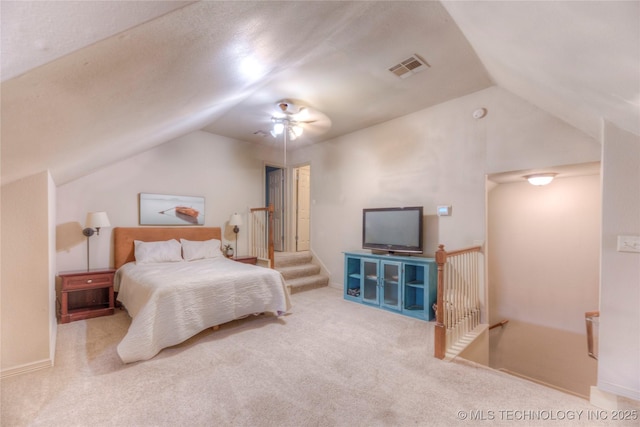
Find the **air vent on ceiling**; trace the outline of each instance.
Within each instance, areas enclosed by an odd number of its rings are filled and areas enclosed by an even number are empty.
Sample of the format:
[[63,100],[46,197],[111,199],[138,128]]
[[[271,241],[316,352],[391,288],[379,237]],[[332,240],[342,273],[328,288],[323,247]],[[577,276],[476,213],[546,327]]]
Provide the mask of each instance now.
[[412,56],[389,68],[389,72],[390,71],[397,76],[404,79],[414,74],[424,70],[430,65],[417,54],[412,55]]

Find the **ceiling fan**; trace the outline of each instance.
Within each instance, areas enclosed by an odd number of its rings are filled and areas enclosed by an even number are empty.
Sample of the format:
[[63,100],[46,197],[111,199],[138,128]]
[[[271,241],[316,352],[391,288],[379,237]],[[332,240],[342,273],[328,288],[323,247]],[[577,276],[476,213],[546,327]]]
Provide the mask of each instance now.
[[284,134],[286,144],[286,139],[293,141],[299,138],[306,132],[313,136],[321,135],[327,131],[331,125],[331,120],[324,114],[318,111],[290,100],[281,100],[276,103],[272,113],[271,120],[273,127],[270,133],[274,138]]

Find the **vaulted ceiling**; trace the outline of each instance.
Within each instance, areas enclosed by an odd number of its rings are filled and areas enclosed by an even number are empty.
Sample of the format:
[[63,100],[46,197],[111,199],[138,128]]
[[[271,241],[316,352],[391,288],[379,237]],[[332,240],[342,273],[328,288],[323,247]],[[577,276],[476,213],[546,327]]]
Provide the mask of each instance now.
[[[297,144],[320,142],[496,85],[509,91],[597,138],[602,118],[640,135],[640,1],[475,2],[471,1],[350,2],[262,1],[253,2],[217,1],[4,1],[0,2],[1,36],[1,108],[2,184],[49,168],[57,185],[197,129],[240,140],[274,145],[278,142],[267,135],[275,102],[288,98],[326,114],[331,125],[315,132],[312,125]],[[414,55],[426,62],[425,70],[402,79],[388,69]]]

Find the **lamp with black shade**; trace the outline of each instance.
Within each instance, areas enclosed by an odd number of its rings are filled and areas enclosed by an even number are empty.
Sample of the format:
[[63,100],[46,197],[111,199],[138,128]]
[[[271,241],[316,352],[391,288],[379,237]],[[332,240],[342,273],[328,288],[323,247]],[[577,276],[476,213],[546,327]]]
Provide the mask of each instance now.
[[83,235],[87,237],[87,271],[90,271],[90,250],[89,239],[94,233],[99,235],[100,229],[106,227],[110,227],[110,223],[106,212],[89,212],[87,215],[85,228],[83,230]]

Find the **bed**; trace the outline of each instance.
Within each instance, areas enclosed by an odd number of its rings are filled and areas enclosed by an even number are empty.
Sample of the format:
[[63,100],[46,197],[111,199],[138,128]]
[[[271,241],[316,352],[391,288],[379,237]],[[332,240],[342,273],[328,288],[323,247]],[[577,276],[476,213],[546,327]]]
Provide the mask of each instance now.
[[225,258],[220,251],[221,231],[219,227],[118,227],[113,229],[114,239],[114,264],[117,269],[114,286],[118,300],[127,310],[132,319],[128,332],[117,347],[118,355],[124,363],[151,359],[163,349],[180,343],[205,329],[253,314],[267,312],[280,316],[290,309],[289,295],[281,274],[275,270],[238,262]]

